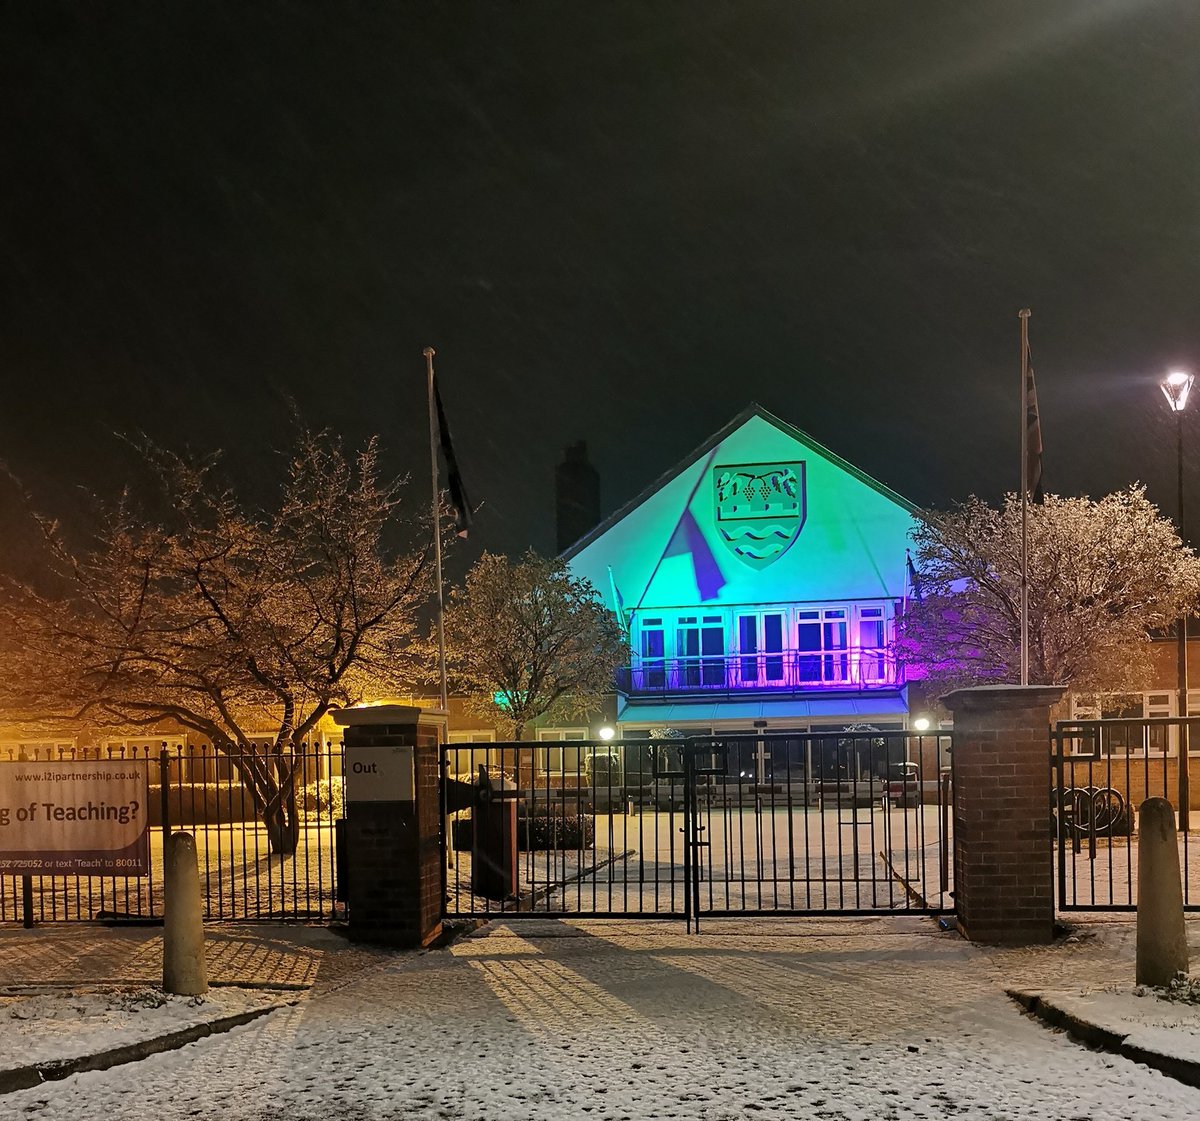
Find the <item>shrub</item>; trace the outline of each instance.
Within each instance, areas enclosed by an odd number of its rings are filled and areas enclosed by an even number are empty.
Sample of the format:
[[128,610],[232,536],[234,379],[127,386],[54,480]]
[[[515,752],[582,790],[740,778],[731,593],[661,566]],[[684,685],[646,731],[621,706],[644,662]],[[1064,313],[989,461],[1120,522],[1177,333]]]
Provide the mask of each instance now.
[[595,836],[594,818],[583,814],[565,814],[557,812],[518,819],[518,847],[527,851],[589,849],[594,846]]
[[[535,851],[591,849],[595,841],[595,823],[590,815],[557,813],[517,818],[517,844],[520,851]],[[451,845],[454,851],[468,851],[473,847],[474,823],[472,817],[460,816],[451,820]]]
[[316,781],[303,787],[298,802],[301,816],[306,820],[329,822],[345,816],[344,782],[341,776]]
[[588,784],[595,790],[620,788],[623,784],[624,778],[623,760],[615,750],[594,749],[585,759],[585,768]]

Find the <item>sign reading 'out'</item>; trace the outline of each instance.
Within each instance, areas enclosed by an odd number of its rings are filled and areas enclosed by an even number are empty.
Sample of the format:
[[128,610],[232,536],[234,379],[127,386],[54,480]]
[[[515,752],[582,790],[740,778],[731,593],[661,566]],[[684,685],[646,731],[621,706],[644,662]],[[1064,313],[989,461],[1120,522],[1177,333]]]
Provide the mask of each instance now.
[[0,763],[0,875],[142,876],[149,873],[147,820],[148,772],[145,760],[41,760]]
[[414,756],[412,746],[346,746],[346,797],[348,802],[414,802]]

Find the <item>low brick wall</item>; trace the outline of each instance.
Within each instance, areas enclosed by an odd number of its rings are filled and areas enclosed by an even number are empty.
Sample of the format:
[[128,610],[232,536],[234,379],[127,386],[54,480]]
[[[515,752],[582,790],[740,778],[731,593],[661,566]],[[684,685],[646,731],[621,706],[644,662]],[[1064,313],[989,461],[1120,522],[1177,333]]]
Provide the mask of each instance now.
[[[1143,801],[1151,797],[1165,798],[1178,810],[1178,759],[1174,757],[1147,758],[1135,756],[1111,755],[1091,763],[1081,760],[1064,762],[1064,782],[1068,787],[1108,786],[1118,791],[1135,812]],[[1200,759],[1189,754],[1189,805],[1191,809],[1200,809]]]

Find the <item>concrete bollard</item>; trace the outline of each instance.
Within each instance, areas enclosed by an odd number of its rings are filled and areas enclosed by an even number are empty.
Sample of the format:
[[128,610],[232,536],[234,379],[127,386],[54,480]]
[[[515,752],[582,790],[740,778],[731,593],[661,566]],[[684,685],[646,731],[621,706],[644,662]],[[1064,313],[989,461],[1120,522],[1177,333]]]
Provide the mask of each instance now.
[[1189,964],[1183,905],[1175,814],[1167,799],[1152,798],[1143,802],[1139,809],[1138,844],[1138,888],[1136,954],[1136,980],[1138,984],[1160,987],[1167,985],[1179,972],[1187,973]]
[[208,988],[204,948],[202,904],[196,847],[192,835],[178,831],[169,837],[164,860],[164,935],[163,988],[166,993],[195,996],[205,993]]

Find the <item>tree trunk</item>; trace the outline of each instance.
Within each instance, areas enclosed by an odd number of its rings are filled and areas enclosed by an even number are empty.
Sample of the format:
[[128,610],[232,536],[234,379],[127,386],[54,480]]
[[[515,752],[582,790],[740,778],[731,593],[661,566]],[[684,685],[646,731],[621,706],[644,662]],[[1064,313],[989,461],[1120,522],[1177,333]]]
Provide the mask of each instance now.
[[243,784],[250,793],[258,819],[263,823],[267,833],[269,853],[273,855],[289,855],[295,853],[299,840],[299,817],[294,785],[296,769],[296,762],[280,755],[262,756],[238,749],[238,745],[224,744],[220,747],[228,755]]

